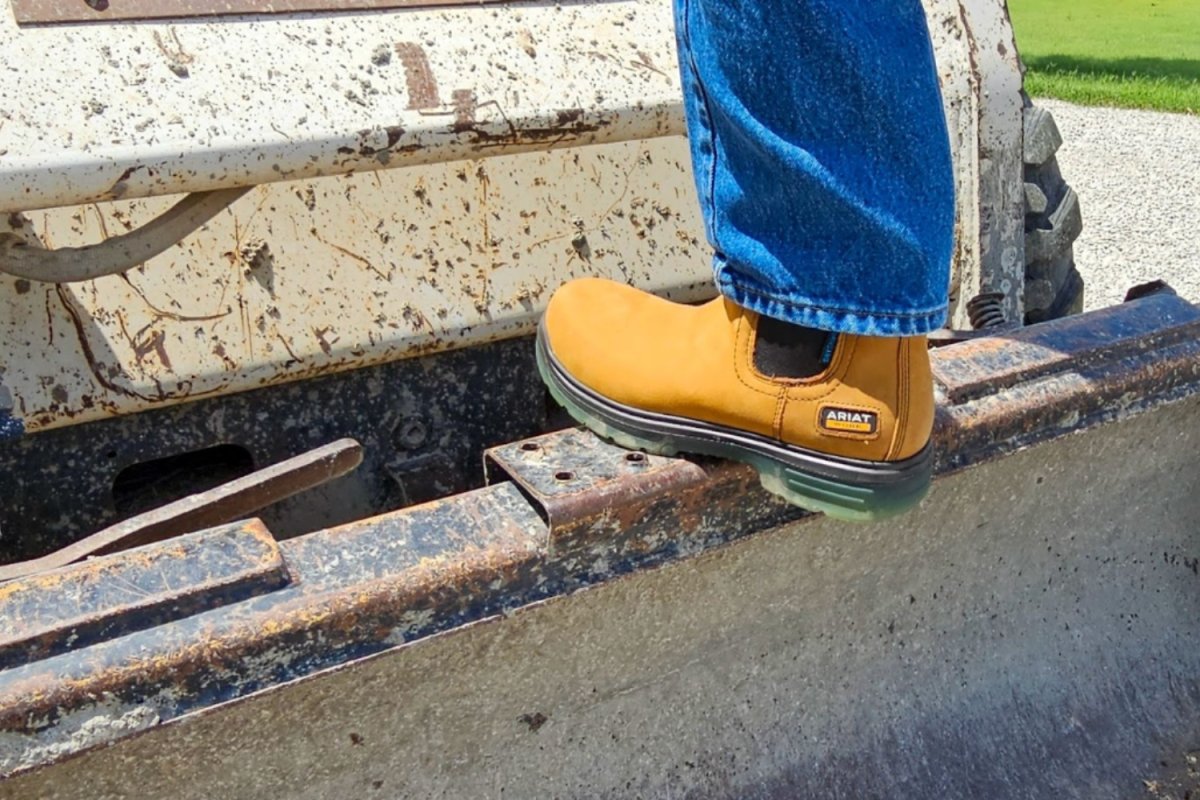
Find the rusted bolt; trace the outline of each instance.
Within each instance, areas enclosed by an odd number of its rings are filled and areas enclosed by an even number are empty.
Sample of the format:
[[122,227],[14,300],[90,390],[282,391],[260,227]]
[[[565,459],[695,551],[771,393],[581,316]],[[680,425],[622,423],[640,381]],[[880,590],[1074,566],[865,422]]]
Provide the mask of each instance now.
[[645,454],[640,452],[630,452],[625,455],[625,460],[628,462],[640,465],[644,464],[646,460]]
[[521,450],[527,452],[533,452],[537,451],[541,448],[537,443],[531,442],[526,442],[521,445]]
[[562,482],[572,481],[576,475],[571,471],[563,470],[555,473],[555,479]]
[[418,419],[409,418],[401,421],[397,426],[394,433],[395,444],[402,449],[409,450],[421,447],[426,441],[428,437],[427,430],[424,424]]

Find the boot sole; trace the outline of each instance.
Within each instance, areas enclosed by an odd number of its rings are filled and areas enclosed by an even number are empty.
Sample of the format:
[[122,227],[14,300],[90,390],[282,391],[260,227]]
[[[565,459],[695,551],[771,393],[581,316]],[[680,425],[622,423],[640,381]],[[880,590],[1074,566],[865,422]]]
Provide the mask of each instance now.
[[555,358],[539,325],[536,349],[537,365],[542,378],[555,400],[576,420],[601,437],[623,447],[669,457],[687,453],[730,459],[751,465],[758,473],[764,489],[792,504],[845,521],[873,521],[893,516],[915,507],[929,490],[933,469],[932,445],[927,445],[919,454],[902,461],[879,462],[838,457],[786,444],[764,436],[698,420],[645,411],[612,401],[580,383]]

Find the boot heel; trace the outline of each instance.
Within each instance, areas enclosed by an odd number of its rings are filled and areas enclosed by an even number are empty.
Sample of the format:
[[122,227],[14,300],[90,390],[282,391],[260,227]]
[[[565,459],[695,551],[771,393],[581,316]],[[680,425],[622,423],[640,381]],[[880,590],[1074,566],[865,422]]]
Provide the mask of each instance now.
[[931,471],[914,476],[911,482],[901,487],[865,487],[842,483],[806,473],[774,462],[752,464],[758,470],[761,483],[766,490],[793,504],[809,510],[821,512],[835,519],[858,522],[881,520],[901,514],[918,505],[927,493],[931,482]]

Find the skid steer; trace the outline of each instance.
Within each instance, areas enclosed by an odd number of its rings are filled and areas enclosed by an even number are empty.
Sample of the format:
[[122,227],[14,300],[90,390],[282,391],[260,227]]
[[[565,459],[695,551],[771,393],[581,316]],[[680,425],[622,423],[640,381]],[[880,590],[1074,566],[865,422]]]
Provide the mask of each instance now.
[[659,0],[494,3],[405,0],[0,0],[0,561],[0,797],[426,797],[1175,796],[1197,782],[1200,683],[1195,405],[1200,402],[1200,312],[1161,285],[1137,288],[1124,305],[1085,314],[1071,246],[1082,226],[1078,200],[1054,163],[1060,137],[1049,114],[1027,100],[1008,14],[1000,0],[926,0],[954,153],[958,202],[950,326],[937,340],[939,479],[922,509],[891,523],[849,527],[780,504],[739,465],[623,452],[565,424],[538,381],[530,336],[550,292],[572,276],[609,276],[687,302],[714,294],[687,155],[669,3]]

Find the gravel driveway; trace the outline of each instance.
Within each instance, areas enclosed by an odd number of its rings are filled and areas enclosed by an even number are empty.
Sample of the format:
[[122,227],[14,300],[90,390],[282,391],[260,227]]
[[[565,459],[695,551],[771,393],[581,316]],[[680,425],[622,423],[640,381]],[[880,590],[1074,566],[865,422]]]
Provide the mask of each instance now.
[[1088,310],[1121,302],[1128,287],[1161,277],[1191,302],[1200,303],[1200,117],[1133,110],[1082,107],[1058,101],[1039,100],[1054,116],[1065,141],[1057,156],[1064,176],[1079,194],[1085,228],[1075,246],[1076,264],[1086,283],[1085,300]]

